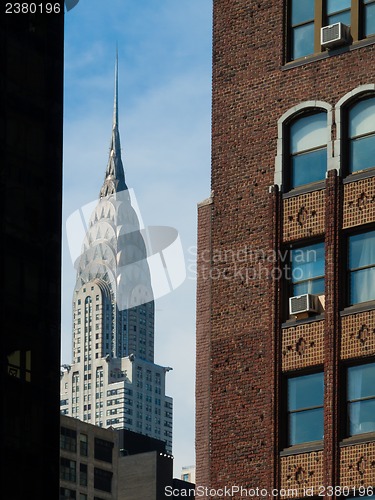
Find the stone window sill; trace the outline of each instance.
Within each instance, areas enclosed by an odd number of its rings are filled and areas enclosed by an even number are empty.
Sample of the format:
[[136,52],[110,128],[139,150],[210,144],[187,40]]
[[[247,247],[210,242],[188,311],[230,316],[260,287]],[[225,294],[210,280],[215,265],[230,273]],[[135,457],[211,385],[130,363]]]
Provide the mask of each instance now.
[[[286,321],[282,323],[281,327],[282,329],[292,327],[298,326],[300,325],[324,320],[325,316],[324,312],[323,314],[319,314],[309,317],[310,318],[296,319],[291,319]],[[375,305],[374,303],[374,307],[375,309]]]
[[297,60],[288,62],[281,66],[281,70],[285,71],[328,58],[365,47],[373,45],[375,42],[375,37],[371,35],[371,37],[354,42],[352,44],[337,48],[334,50],[326,51],[308,56]]
[[353,446],[359,444],[361,444],[375,442],[375,432],[368,432],[370,433],[356,435],[343,439],[339,444],[340,447]]
[[375,309],[375,301],[368,301],[370,302],[366,302],[358,304],[353,305],[346,308],[341,311],[340,312],[340,316],[343,317],[345,316],[357,314],[363,312],[370,311]]
[[324,180],[316,182],[297,187],[285,193],[283,193],[282,198],[285,199],[298,196],[304,194],[305,194],[316,191],[325,189],[326,181]]
[[317,451],[322,451],[323,449],[323,441],[318,441],[314,442],[304,443],[302,444],[296,445],[283,449],[280,453],[280,457],[290,456],[294,455],[307,453]]
[[370,178],[375,176],[375,168],[371,168],[359,172],[355,172],[351,174],[348,174],[343,180],[343,184],[347,184],[364,179]]

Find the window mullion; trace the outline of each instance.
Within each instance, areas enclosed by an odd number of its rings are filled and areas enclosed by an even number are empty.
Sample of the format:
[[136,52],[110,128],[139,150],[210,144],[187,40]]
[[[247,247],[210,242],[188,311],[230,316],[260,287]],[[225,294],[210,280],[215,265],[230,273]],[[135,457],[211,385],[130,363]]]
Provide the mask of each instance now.
[[323,405],[315,405],[315,406],[299,408],[294,410],[291,410],[290,409],[289,414],[293,414],[310,411],[323,408]]
[[365,401],[374,400],[375,398],[375,397],[373,394],[372,396],[368,396],[351,400],[349,399],[348,398],[348,402],[349,404],[356,403]]
[[315,11],[314,34],[314,52],[317,53],[321,52],[321,43],[320,38],[321,28],[323,25],[323,9],[325,2],[325,0],[315,0]]
[[360,19],[360,0],[352,0],[351,3],[351,34],[353,41],[358,41],[359,39],[359,33],[360,29],[359,25]]
[[350,268],[349,270],[350,272],[354,272],[370,269],[375,267],[375,263],[364,266],[356,268]]

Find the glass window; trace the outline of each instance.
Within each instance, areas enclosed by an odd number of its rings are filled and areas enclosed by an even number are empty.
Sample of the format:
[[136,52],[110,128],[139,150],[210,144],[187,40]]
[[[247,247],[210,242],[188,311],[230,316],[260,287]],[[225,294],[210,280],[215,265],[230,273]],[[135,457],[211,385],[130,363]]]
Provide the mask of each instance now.
[[112,472],[105,470],[100,469],[95,467],[94,470],[94,488],[102,491],[111,492],[112,474]]
[[87,486],[87,464],[80,463],[80,485],[83,486]]
[[114,445],[113,442],[112,442],[98,438],[95,438],[94,445],[94,453],[95,459],[102,460],[107,462],[112,463],[112,450]]
[[80,434],[80,455],[83,456],[87,456],[88,454],[88,436],[84,434]]
[[356,366],[348,368],[347,394],[348,414],[348,431],[350,436],[375,431],[375,362],[368,364]]
[[76,499],[76,492],[73,490],[68,489],[66,488],[60,487],[60,500],[75,499]]
[[363,36],[366,37],[375,33],[375,0],[363,0],[362,12],[363,14]]
[[336,23],[341,22],[350,27],[351,21],[351,0],[327,0],[327,23],[328,25]]
[[305,56],[314,53],[314,0],[291,0],[291,61]]
[[326,113],[322,112],[304,116],[294,121],[290,127],[290,174],[289,185],[292,188],[318,181],[323,180],[325,177],[327,166],[327,151],[326,147],[327,141],[327,122]]
[[375,166],[374,160],[375,142],[375,97],[362,100],[355,104],[349,111],[349,122],[348,126],[349,136],[349,172],[354,172],[365,169],[370,168]]
[[72,429],[64,428],[66,427],[61,427],[60,430],[60,448],[66,450],[74,452],[76,452],[76,431]]
[[288,380],[288,394],[287,398],[288,416],[288,445],[290,446],[302,443],[323,440],[323,410],[324,388],[324,377],[323,372],[312,374],[290,378]]
[[68,481],[75,482],[76,480],[76,462],[72,460],[67,459],[61,456],[60,461],[60,479]]
[[311,245],[291,250],[291,270],[292,296],[295,296],[307,293],[314,294],[324,294],[325,256],[324,243],[322,242]]
[[348,260],[349,284],[349,305],[375,300],[375,231],[371,231],[365,233],[357,234],[349,237],[349,256]]
[[357,41],[375,34],[375,0],[289,0],[288,7],[288,61],[299,59],[323,51],[320,42],[321,28],[325,26],[340,22],[351,27],[351,33],[352,41]]

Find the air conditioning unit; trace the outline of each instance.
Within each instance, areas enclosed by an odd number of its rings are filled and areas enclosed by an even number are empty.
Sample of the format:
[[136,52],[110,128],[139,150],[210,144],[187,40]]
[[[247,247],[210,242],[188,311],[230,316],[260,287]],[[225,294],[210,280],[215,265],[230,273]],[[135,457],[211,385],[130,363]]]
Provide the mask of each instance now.
[[334,48],[338,46],[343,45],[349,41],[350,33],[350,28],[346,25],[340,22],[339,22],[321,28],[321,46],[329,49]]
[[308,294],[298,295],[300,296],[289,297],[289,311],[290,315],[297,315],[303,313],[314,313],[318,312],[318,299],[316,295]]

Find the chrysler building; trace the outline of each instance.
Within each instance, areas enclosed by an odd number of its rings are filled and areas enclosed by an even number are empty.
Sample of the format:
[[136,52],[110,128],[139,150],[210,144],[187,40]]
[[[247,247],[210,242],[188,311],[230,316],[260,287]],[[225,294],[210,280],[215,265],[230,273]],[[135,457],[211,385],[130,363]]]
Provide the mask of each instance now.
[[73,296],[73,361],[71,365],[65,365],[61,373],[61,409],[62,413],[99,426],[130,430],[165,441],[168,452],[172,452],[172,398],[165,395],[165,375],[171,369],[154,363],[154,303],[146,247],[137,215],[131,204],[131,198],[126,184],[121,154],[118,113],[118,60],[116,57],[113,123],[109,157],[104,180],[96,207],[92,213],[80,256],[76,264],[77,276]]

